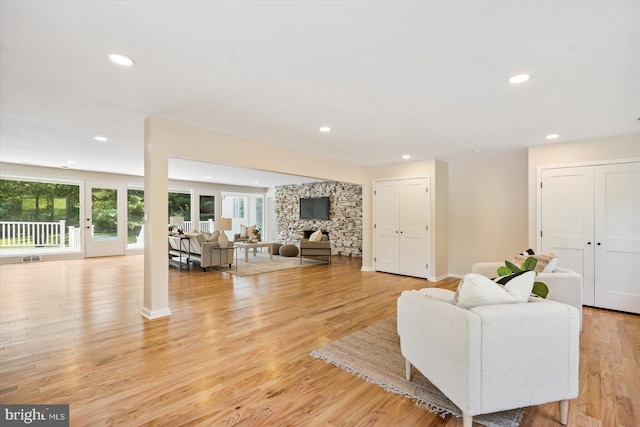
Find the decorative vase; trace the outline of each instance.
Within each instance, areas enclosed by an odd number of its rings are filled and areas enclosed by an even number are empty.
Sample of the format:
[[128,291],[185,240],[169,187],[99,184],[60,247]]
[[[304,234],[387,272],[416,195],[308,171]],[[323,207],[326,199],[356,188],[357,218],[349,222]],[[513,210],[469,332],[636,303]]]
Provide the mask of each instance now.
[[218,241],[219,245],[221,248],[225,248],[227,247],[229,242],[228,237],[227,237],[225,232],[223,231],[221,231]]

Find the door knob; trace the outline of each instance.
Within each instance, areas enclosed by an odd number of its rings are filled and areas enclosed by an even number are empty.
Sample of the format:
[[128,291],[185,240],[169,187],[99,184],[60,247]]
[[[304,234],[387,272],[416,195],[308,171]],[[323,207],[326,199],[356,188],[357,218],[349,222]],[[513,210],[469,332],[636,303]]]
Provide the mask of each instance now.
[[591,245],[591,242],[587,242],[587,245]]
[[597,242],[597,245],[599,246],[602,244],[599,242]]

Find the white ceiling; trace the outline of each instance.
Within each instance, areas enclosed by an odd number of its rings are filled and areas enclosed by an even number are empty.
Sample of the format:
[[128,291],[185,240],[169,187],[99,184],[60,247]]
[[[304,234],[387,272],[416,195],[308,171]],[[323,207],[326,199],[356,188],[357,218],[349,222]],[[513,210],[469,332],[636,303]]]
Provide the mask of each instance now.
[[[125,1],[5,1],[0,1],[0,161],[143,175],[143,118],[155,114],[252,138],[369,165],[398,162],[405,153],[416,159],[460,160],[474,155],[471,150],[480,149],[487,154],[544,143],[546,134],[560,133],[559,142],[640,132],[640,1],[553,1],[389,2],[381,1],[317,2]],[[137,66],[127,69],[108,62],[109,53],[129,54]],[[181,179],[185,169],[207,177],[212,166],[197,163],[192,167],[173,168]],[[517,87],[506,80],[518,73],[531,73],[531,80]],[[94,135],[107,135],[109,143],[96,143]],[[330,135],[317,132],[322,124],[332,127]]]

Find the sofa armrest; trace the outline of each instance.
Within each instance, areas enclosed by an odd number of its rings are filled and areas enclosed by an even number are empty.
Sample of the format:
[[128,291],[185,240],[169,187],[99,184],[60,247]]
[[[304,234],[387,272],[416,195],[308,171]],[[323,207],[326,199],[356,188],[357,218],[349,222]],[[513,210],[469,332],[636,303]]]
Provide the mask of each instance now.
[[549,293],[546,299],[568,304],[576,308],[580,313],[580,317],[582,317],[583,291],[583,279],[581,275],[573,271],[557,267],[552,273],[539,273],[535,280],[545,283],[549,289]]
[[547,284],[549,288],[549,294],[548,299],[566,303],[580,309],[582,305],[583,281],[582,276],[573,271],[561,268],[557,268],[551,273],[539,273],[535,279]]
[[206,242],[202,245],[201,266],[203,268],[233,264],[234,260],[234,246],[230,244],[225,248],[221,248],[218,242]]
[[414,291],[403,291],[397,301],[397,326],[400,339],[402,355],[449,398],[461,408],[479,409],[479,401],[473,401],[473,395],[470,390],[480,390],[480,358],[472,356],[479,353],[481,345],[481,323],[478,315],[466,309],[422,295]]
[[569,305],[552,301],[532,298],[530,303],[489,305],[472,308],[470,311],[477,314],[481,319],[481,382],[482,386],[481,401],[481,413],[500,411],[517,407],[530,406],[574,398],[578,396],[579,341],[579,314],[577,309]]

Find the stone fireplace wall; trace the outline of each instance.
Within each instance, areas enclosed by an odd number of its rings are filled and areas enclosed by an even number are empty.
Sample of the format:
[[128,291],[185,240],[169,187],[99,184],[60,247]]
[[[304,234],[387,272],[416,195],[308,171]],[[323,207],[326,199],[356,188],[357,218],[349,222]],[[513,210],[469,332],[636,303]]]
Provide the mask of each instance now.
[[[333,254],[362,257],[362,187],[358,185],[327,181],[298,185],[277,186],[275,190],[275,209],[278,237],[278,241],[282,243],[298,244],[303,235],[303,230],[314,230],[321,229],[329,232]],[[319,197],[329,197],[330,209],[329,220],[300,220],[299,203],[299,198],[316,198]]]

